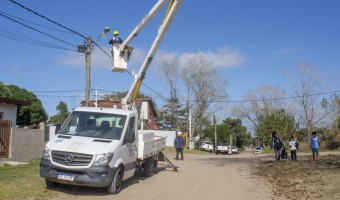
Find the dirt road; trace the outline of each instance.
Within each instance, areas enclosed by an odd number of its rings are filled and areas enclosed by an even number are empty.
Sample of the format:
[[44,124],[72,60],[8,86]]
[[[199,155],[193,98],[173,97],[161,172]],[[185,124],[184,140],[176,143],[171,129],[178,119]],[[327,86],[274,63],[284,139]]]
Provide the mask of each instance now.
[[178,200],[182,199],[189,200],[220,200],[224,199],[247,200],[271,200],[273,196],[269,185],[261,178],[251,173],[252,168],[260,162],[259,156],[251,153],[242,153],[238,155],[216,155],[212,154],[206,155],[185,155],[185,161],[177,160],[173,159],[173,154],[168,156],[178,168],[178,172],[173,172],[172,169],[163,162],[160,162],[159,167],[154,175],[149,178],[145,178],[139,171],[136,176],[124,182],[122,190],[118,195],[108,195],[105,188],[94,188],[70,186],[62,186],[56,190],[64,192],[60,195],[54,199],[80,200],[106,200],[110,199],[121,200],[135,199],[162,200]]

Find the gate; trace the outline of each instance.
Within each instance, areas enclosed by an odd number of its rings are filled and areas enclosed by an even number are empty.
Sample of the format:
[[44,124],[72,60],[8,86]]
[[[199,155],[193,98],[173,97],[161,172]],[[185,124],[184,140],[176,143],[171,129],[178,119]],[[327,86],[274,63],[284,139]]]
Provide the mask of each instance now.
[[12,124],[13,123],[9,120],[0,120],[0,158],[8,158],[9,156],[9,151],[10,139],[10,135]]

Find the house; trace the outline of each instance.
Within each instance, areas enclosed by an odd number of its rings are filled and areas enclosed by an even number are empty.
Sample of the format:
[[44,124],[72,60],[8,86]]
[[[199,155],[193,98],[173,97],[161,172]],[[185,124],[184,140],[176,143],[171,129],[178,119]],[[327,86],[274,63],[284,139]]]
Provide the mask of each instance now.
[[43,152],[44,146],[44,126],[40,126],[42,129],[30,129],[16,128],[17,118],[17,112],[18,106],[29,106],[32,104],[30,102],[22,101],[0,97],[0,161],[10,161],[8,160],[25,162],[31,160],[41,158],[41,152]]
[[[139,129],[150,130],[156,130],[157,128],[155,121],[157,117],[157,113],[151,98],[137,98],[135,101],[135,106],[138,112],[139,116]],[[94,106],[100,107],[115,108],[122,109],[121,99],[116,99],[118,100],[97,100],[97,102],[93,101],[89,101],[89,107],[96,107]],[[84,106],[86,102],[82,102],[81,105]]]
[[29,106],[32,104],[29,102],[16,100],[12,99],[4,98],[0,97],[0,120],[9,120],[13,123],[12,124],[13,129],[16,125],[17,114],[17,110],[18,106]]

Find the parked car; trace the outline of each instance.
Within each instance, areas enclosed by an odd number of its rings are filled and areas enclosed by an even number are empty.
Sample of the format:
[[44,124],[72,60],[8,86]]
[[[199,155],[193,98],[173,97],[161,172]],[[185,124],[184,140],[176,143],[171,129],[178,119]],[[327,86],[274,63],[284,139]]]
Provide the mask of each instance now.
[[255,150],[254,154],[256,155],[257,154],[261,153],[263,150],[263,148],[261,147],[257,147]]
[[230,147],[226,144],[225,143],[224,143],[217,144],[217,147],[216,152],[217,154],[220,153],[224,154],[228,154],[229,150]]
[[205,151],[207,151],[212,152],[213,150],[213,143],[208,141],[204,141],[201,146],[200,149],[200,150]]
[[233,154],[239,154],[240,153],[240,149],[238,147],[234,146],[231,148],[232,155]]

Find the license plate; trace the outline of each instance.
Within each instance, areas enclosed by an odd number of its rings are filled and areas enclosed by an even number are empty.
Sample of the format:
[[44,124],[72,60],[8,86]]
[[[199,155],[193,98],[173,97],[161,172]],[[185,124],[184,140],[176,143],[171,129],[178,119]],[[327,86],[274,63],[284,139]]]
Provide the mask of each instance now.
[[74,175],[66,174],[58,174],[58,179],[70,181],[73,181],[74,179]]

